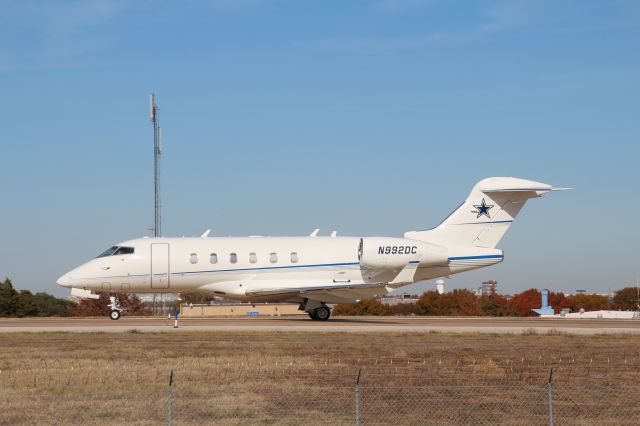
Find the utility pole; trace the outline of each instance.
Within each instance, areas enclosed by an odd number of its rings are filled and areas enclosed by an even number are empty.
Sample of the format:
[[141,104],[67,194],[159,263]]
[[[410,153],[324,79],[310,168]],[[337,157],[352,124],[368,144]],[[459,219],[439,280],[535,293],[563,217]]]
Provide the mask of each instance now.
[[155,96],[152,92],[150,95],[150,118],[153,125],[154,141],[154,218],[153,237],[161,237],[161,216],[160,185],[160,158],[162,151],[162,130],[159,126],[158,110],[160,110],[155,103]]

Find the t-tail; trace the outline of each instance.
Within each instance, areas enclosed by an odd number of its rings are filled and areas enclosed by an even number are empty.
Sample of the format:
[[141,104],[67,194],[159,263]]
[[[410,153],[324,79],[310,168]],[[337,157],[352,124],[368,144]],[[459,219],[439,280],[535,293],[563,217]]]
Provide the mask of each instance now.
[[490,248],[495,248],[519,213],[522,208],[529,199],[539,197],[552,191],[562,190],[568,188],[554,188],[549,185],[533,181],[510,177],[489,177],[478,182],[462,205],[434,229],[425,231],[412,231],[405,233],[405,238],[427,241],[448,246],[472,246]]

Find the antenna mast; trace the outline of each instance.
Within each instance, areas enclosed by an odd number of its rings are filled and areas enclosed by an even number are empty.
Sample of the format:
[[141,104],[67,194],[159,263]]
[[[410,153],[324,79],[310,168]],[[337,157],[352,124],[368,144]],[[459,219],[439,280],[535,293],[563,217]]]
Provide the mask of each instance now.
[[160,184],[160,158],[162,150],[162,130],[159,126],[158,111],[159,109],[155,103],[155,96],[152,92],[150,95],[150,118],[153,125],[154,137],[154,228],[153,226],[154,237],[158,237],[161,236],[161,219]]

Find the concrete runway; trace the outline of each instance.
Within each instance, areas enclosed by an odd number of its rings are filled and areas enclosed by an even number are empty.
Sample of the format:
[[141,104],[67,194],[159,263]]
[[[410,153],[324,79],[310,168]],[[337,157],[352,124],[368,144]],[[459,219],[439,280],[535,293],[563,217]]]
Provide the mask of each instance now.
[[326,322],[313,321],[305,317],[297,316],[293,317],[217,318],[181,319],[177,330],[173,326],[175,321],[164,318],[134,317],[123,316],[119,321],[113,321],[107,318],[42,318],[0,319],[0,332],[125,332],[135,329],[141,331],[155,332],[160,331],[174,332],[185,331],[275,331],[332,332],[432,332],[455,333],[540,333],[559,332],[575,334],[597,334],[601,333],[630,334],[640,334],[640,320],[574,319],[559,318],[549,319],[532,318],[452,317],[341,317],[333,318]]

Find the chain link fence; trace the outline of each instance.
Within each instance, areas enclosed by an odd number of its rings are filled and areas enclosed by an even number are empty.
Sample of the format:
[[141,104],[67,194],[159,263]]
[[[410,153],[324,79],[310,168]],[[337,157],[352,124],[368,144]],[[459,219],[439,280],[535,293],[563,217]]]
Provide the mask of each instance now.
[[279,424],[292,425],[324,423],[342,425],[432,424],[437,425],[498,424],[547,425],[582,424],[604,425],[637,424],[640,420],[640,385],[632,384],[601,383],[577,384],[547,382],[534,384],[466,383],[462,381],[450,383],[437,380],[420,384],[400,384],[395,381],[363,380],[359,371],[348,383],[309,376],[296,381],[267,380],[245,376],[219,383],[213,380],[207,383],[177,380],[172,375],[165,386],[152,385],[135,389],[107,386],[97,392],[87,392],[80,388],[38,388],[17,390],[3,389],[0,395],[0,424],[95,424],[118,423],[142,425],[196,425]]

